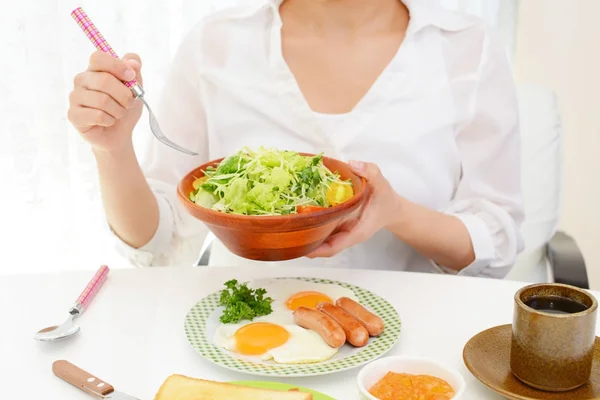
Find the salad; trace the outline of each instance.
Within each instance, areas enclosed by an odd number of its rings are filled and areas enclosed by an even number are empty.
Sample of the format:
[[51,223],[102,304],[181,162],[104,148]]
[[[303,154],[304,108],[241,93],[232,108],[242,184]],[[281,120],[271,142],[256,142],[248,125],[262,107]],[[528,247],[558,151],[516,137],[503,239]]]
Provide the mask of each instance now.
[[337,172],[332,172],[323,164],[322,155],[310,156],[303,156],[295,152],[260,148],[257,152],[245,147],[233,155],[224,159],[215,167],[205,168],[204,176],[193,181],[193,191],[188,195],[191,201],[201,206],[226,213],[248,215],[284,215],[309,212],[337,205],[349,200],[354,194],[352,183],[348,180],[342,180]]

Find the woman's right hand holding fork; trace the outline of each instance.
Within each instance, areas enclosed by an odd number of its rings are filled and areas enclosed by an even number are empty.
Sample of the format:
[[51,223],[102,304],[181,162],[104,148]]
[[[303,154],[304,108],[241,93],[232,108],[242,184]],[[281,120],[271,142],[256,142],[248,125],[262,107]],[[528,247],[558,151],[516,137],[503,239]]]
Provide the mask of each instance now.
[[69,97],[69,104],[68,118],[86,141],[92,145],[94,151],[119,152],[126,150],[132,150],[132,132],[142,113],[142,101],[136,98],[131,90],[123,82],[135,79],[142,85],[141,68],[141,59],[135,54],[127,54],[122,60],[102,51],[96,51],[91,55],[88,68],[74,77],[74,88]]

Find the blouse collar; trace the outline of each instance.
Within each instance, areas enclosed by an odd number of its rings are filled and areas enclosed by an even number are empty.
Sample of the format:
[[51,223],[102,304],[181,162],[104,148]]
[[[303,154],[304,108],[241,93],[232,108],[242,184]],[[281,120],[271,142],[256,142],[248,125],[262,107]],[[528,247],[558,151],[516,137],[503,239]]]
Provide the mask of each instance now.
[[[401,0],[409,10],[410,14],[409,33],[415,33],[430,26],[433,26],[446,31],[460,31],[469,28],[475,23],[473,18],[449,11],[440,4],[439,0]],[[277,18],[280,22],[279,8],[284,0],[269,0]]]

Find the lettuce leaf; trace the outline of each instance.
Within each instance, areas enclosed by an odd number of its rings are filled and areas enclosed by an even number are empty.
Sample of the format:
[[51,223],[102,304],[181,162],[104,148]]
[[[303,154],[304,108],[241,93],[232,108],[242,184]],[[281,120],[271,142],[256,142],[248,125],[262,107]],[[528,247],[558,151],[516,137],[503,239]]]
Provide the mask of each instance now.
[[326,207],[330,206],[326,196],[329,186],[334,182],[349,184],[341,181],[338,173],[332,172],[324,166],[322,154],[314,156],[304,156],[292,151],[260,148],[256,150],[245,148],[226,158],[215,167],[209,167],[204,172],[208,179],[194,192],[190,193],[190,199],[199,205],[227,213],[250,215],[283,215],[297,213],[297,205],[316,205]]

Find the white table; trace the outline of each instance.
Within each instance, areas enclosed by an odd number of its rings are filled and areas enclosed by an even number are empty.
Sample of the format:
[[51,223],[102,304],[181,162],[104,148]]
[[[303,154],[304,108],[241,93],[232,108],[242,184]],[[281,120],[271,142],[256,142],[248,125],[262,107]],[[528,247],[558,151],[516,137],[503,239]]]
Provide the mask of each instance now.
[[[380,271],[264,267],[259,268],[160,268],[129,270],[113,270],[101,291],[78,321],[82,329],[80,333],[65,341],[53,343],[38,343],[31,338],[34,332],[43,327],[62,322],[71,304],[94,272],[0,277],[0,314],[3,318],[0,333],[0,373],[4,397],[16,399],[39,399],[84,400],[90,397],[55,377],[51,371],[52,361],[66,359],[114,385],[117,389],[146,400],[153,399],[158,387],[169,374],[178,373],[201,378],[226,381],[247,379],[274,380],[234,373],[206,361],[189,346],[183,333],[183,320],[188,310],[205,295],[221,288],[224,281],[233,277],[241,280],[268,276],[311,276],[340,280],[364,287],[388,299],[398,310],[403,324],[399,343],[387,354],[403,354],[428,357],[453,365],[465,376],[468,388],[465,400],[501,399],[471,376],[462,361],[462,347],[476,333],[489,327],[512,322],[513,294],[525,284],[517,282],[435,275]],[[312,388],[341,400],[356,399],[355,378],[359,368],[350,371],[327,376],[284,380],[290,383]]]

